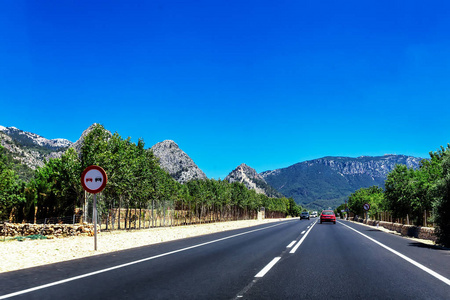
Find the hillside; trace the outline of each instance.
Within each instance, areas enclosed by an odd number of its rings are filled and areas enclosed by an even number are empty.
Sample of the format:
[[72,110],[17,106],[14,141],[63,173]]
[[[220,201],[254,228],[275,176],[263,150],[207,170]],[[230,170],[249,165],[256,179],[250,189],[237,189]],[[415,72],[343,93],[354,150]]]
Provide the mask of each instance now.
[[6,127],[0,126],[0,145],[6,149],[6,153],[15,164],[15,168],[21,178],[27,180],[32,177],[33,171],[37,168],[43,166],[45,161],[54,158],[60,157],[68,147],[72,144],[70,141],[63,139],[56,139],[50,140],[36,134],[24,131],[14,127]]
[[417,168],[422,159],[414,157],[401,155],[387,155],[376,157],[364,156],[356,158],[344,157],[327,157],[295,164],[289,167],[261,173],[262,177],[272,186],[286,196],[294,198],[298,204],[314,209],[322,209],[330,207],[335,207],[344,202],[350,194],[362,187],[368,187],[376,185],[384,188],[384,182],[388,173],[394,168],[396,164],[402,164],[406,165],[410,168]]
[[252,189],[259,193],[264,194],[269,197],[275,197],[279,198],[284,196],[277,191],[267,183],[261,175],[256,172],[256,170],[250,167],[245,164],[241,164],[227,176],[224,180],[225,180],[231,183],[234,182],[239,182],[244,184],[248,189]]
[[183,151],[179,147],[175,142],[170,140],[168,140],[155,144],[151,149],[156,157],[159,159],[160,166],[165,170],[177,181],[181,183],[184,183],[191,180],[201,179],[205,179],[207,178],[203,171],[199,169],[192,159]]
[[[44,165],[46,160],[54,158],[58,158],[69,148],[73,148],[80,153],[84,138],[97,124],[95,123],[85,129],[77,141],[73,143],[65,139],[56,139],[50,140],[34,133],[23,131],[17,128],[0,126],[0,144],[6,149],[8,157],[15,162],[16,169],[22,179],[29,180],[32,176],[33,170]],[[164,141],[157,144],[151,148],[157,158],[159,158],[161,167],[167,171],[173,178],[181,183],[196,179],[207,179],[206,175],[198,167],[190,157],[178,147],[176,143],[172,141]]]

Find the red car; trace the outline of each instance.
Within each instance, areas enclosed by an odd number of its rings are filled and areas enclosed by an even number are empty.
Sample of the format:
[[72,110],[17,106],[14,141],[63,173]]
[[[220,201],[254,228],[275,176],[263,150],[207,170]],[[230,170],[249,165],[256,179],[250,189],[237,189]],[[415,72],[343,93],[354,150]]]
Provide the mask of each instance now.
[[333,211],[331,210],[323,210],[320,217],[320,223],[325,222],[334,222],[332,223],[336,224],[336,217]]

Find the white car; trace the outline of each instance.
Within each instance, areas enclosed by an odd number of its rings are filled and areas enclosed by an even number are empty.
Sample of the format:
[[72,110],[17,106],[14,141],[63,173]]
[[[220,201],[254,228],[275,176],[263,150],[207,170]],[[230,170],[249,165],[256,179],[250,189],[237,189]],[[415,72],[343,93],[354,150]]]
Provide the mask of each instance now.
[[317,211],[313,211],[310,216],[310,217],[314,218],[318,217],[318,215]]

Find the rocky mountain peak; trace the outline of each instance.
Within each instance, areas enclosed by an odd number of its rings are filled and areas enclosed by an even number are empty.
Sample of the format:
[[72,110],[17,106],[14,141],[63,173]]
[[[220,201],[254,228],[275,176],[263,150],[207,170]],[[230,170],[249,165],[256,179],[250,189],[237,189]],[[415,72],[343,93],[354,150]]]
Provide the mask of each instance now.
[[264,194],[270,197],[282,197],[282,195],[280,194],[271,187],[268,184],[261,175],[256,172],[256,170],[243,163],[231,172],[224,180],[225,180],[231,183],[235,182],[239,182],[244,184],[248,189],[252,189],[259,193]]
[[[75,149],[77,153],[81,153],[81,149],[84,141],[84,138],[93,130],[95,126],[99,125],[99,123],[93,123],[93,124],[89,126],[86,130],[84,130],[80,137],[76,142],[71,145],[71,147]],[[111,135],[112,136],[111,132],[110,131],[106,131]]]
[[181,183],[187,182],[191,180],[201,179],[205,179],[207,178],[203,171],[201,171],[191,158],[183,151],[179,147],[174,141],[170,140],[165,140],[165,141],[158,143],[151,148],[154,154],[159,160],[160,166],[165,170],[177,181]]

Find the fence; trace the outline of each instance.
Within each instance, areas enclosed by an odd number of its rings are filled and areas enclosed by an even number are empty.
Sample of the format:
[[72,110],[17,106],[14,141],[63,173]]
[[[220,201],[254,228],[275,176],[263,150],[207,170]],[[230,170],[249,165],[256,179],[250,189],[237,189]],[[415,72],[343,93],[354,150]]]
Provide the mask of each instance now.
[[[371,219],[375,219],[375,220],[401,224],[406,225],[412,225],[412,221],[409,215],[408,214],[402,218],[394,218],[391,213],[387,211],[383,212],[376,213],[375,216],[371,214],[370,215],[370,210],[369,212],[369,216]],[[426,209],[423,213],[423,222],[422,226],[425,227],[435,227],[435,224],[433,222],[434,217],[433,211],[426,211]],[[367,218],[367,215],[365,215],[364,218]]]
[[35,224],[74,224],[81,223],[82,221],[82,216],[78,214],[73,214],[75,215],[64,217],[51,217],[43,219],[40,219],[36,220]]

